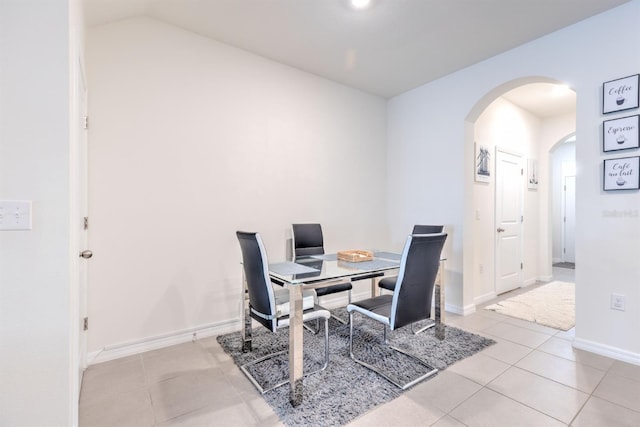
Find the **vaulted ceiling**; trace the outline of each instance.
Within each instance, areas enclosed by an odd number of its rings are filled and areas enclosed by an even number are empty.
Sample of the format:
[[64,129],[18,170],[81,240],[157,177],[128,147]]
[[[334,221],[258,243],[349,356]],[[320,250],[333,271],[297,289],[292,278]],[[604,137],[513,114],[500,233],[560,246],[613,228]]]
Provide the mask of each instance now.
[[136,16],[147,16],[352,87],[383,97],[394,96],[622,4],[629,0],[374,0],[367,10],[353,10],[348,0],[84,0],[87,21],[90,27]]

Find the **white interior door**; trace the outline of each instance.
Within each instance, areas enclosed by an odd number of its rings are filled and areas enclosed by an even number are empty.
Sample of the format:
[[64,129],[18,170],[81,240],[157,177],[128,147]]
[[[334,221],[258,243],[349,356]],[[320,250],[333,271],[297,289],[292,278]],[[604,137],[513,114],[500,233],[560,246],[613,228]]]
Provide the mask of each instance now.
[[523,161],[521,156],[505,152],[497,148],[496,157],[496,252],[496,274],[495,283],[496,293],[500,294],[511,290],[520,287],[522,283],[522,233],[523,191]]
[[564,176],[564,186],[563,221],[563,261],[568,262],[575,263],[575,176]]

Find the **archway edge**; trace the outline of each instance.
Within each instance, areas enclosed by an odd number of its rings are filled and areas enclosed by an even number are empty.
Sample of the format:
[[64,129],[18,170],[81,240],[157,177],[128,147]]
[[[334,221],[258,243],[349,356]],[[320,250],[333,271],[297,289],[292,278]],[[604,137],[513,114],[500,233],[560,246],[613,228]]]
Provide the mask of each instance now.
[[491,103],[510,90],[530,84],[540,83],[561,84],[568,84],[560,80],[552,77],[531,75],[519,77],[503,83],[490,90],[475,103],[465,118],[464,125],[464,145],[465,161],[464,174],[465,178],[464,199],[463,238],[463,279],[462,304],[463,310],[460,314],[466,315],[475,312],[477,303],[474,288],[474,269],[476,262],[474,255],[474,238],[473,227],[475,219],[472,207],[474,198],[473,190],[474,186],[473,168],[474,148],[474,132],[475,122]]
[[513,89],[529,84],[539,83],[566,84],[563,82],[553,78],[542,76],[529,76],[525,77],[520,77],[509,81],[497,86],[488,92],[476,102],[464,120],[468,122],[474,123],[486,108],[494,101],[505,93]]

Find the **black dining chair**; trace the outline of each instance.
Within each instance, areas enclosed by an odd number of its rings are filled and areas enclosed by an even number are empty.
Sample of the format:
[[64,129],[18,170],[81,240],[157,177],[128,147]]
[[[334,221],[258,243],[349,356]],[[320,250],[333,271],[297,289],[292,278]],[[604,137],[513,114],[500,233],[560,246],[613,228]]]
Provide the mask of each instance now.
[[[440,260],[440,255],[446,239],[446,233],[423,235],[412,235],[408,236],[402,255],[397,283],[393,295],[387,294],[351,303],[347,307],[350,319],[350,330],[349,347],[350,357],[356,362],[378,373],[400,388],[405,389],[436,373],[438,369],[431,367],[428,363],[404,350],[388,344],[387,329],[394,330],[431,317],[431,302]],[[354,313],[360,313],[384,325],[384,343],[393,350],[409,356],[428,368],[428,372],[421,376],[402,385],[380,369],[356,357],[353,350]]]
[[[267,255],[259,233],[238,231],[236,233],[241,248],[243,265],[249,298],[250,316],[273,333],[279,329],[289,326],[290,318],[289,290],[284,288],[274,288],[269,278]],[[325,358],[323,366],[319,369],[306,375],[319,372],[326,368],[329,361],[328,320],[330,316],[330,312],[315,304],[315,293],[311,290],[303,290],[303,321],[320,319],[324,320]],[[248,368],[276,356],[287,353],[287,349],[260,358],[245,364],[240,367],[242,371],[262,394],[268,391],[288,383],[289,381],[285,380],[265,390],[250,373]]]
[[[321,225],[317,223],[310,223],[306,224],[292,224],[292,238],[293,254],[294,260],[300,257],[325,254],[324,247],[324,243],[322,229]],[[348,292],[348,303],[351,303],[351,294],[353,286],[351,282],[344,282],[314,289],[318,297],[320,297],[341,292]],[[335,319],[344,324],[347,324],[347,321],[336,316],[332,315]]]
[[[417,224],[413,226],[412,235],[423,234],[427,234],[442,233],[444,229],[444,225],[421,225]],[[378,285],[381,290],[385,290],[393,292],[396,286],[397,276],[391,276],[381,279],[378,283]],[[434,326],[434,324],[430,324],[414,332],[416,334],[422,332],[427,329]],[[412,326],[412,332],[413,330],[413,324]]]

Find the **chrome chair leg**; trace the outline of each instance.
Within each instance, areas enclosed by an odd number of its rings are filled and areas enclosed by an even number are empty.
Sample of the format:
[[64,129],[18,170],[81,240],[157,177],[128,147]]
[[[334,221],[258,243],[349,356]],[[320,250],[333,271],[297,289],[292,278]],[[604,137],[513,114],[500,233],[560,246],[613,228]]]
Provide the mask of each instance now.
[[[335,314],[331,314],[331,318],[332,317],[339,322],[344,325],[349,324],[350,320],[346,320],[334,315]],[[350,304],[352,300],[352,291],[350,288],[348,291],[348,304]]]
[[[289,350],[288,349],[267,355],[245,364],[239,367],[241,370],[261,394],[268,392],[289,383],[288,379],[282,381],[267,389],[264,389],[253,376],[249,371],[248,368],[252,366],[272,358],[283,354],[287,354]],[[321,372],[327,368],[329,361],[329,338],[328,319],[325,319],[324,324],[324,328],[325,332],[324,336],[325,344],[325,357],[324,364],[317,370],[304,374],[304,376],[315,374]]]
[[411,326],[411,331],[412,331],[414,335],[416,335],[435,326],[436,325],[435,322],[433,322],[415,331],[414,328],[415,323],[412,323]]
[[[350,326],[349,349],[350,358],[355,362],[375,372],[383,377],[396,386],[403,390],[408,388],[437,373],[438,369],[433,367],[420,358],[392,345],[388,345],[389,348],[395,351],[405,355],[415,360],[430,370],[428,372],[404,384],[398,382],[386,374],[386,373],[372,365],[357,358],[353,352],[353,311],[349,315]],[[385,344],[387,343],[387,327],[385,324],[384,334]]]

